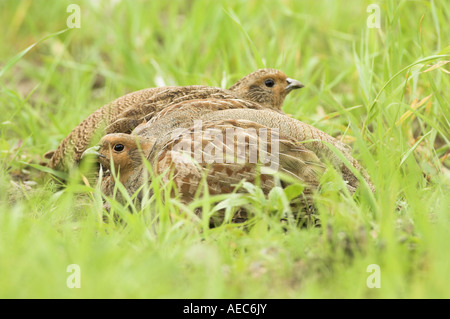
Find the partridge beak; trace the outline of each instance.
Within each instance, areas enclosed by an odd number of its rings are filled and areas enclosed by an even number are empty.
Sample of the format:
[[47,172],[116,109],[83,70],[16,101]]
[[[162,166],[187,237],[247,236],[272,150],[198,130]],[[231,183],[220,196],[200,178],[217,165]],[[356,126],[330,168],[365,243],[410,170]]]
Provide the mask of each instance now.
[[296,80],[289,78],[287,78],[287,80],[288,86],[284,89],[289,92],[291,91],[291,90],[303,88],[305,86],[302,83]]
[[99,151],[101,147],[100,145],[95,145],[97,146],[94,146],[85,150],[82,155],[81,158],[82,159],[87,156],[94,155],[92,156],[103,157],[107,157],[97,152]]

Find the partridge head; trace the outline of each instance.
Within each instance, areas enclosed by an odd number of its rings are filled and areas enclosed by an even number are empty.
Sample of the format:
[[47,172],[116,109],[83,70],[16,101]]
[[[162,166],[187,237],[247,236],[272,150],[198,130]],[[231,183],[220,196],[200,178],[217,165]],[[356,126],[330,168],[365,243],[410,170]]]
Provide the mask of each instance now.
[[132,133],[154,139],[159,142],[167,142],[171,131],[180,128],[187,128],[193,125],[196,120],[206,121],[233,120],[248,120],[267,127],[279,129],[281,135],[290,137],[297,141],[302,143],[304,147],[315,154],[323,163],[330,162],[337,170],[341,171],[350,191],[354,192],[359,184],[358,178],[344,163],[340,156],[336,154],[333,148],[337,149],[356,170],[360,172],[372,190],[374,189],[369,177],[358,161],[355,160],[351,154],[351,148],[335,138],[316,128],[286,115],[266,108],[256,107],[260,104],[243,100],[229,100],[225,99],[215,100],[199,100],[186,101],[169,107],[161,112],[150,121],[136,128]]
[[287,77],[283,72],[275,69],[260,69],[244,77],[229,88],[229,90],[235,92],[240,98],[250,100],[259,103],[264,107],[277,110],[281,110],[285,97],[293,90],[302,88],[305,86],[298,81]]

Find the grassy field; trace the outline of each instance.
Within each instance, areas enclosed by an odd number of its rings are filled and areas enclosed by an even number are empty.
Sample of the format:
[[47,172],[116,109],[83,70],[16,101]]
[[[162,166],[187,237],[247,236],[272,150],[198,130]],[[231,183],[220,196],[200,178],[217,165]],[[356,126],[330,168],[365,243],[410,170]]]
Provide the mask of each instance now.
[[[449,126],[449,42],[450,7],[447,1],[95,1],[23,1],[3,0],[0,4],[0,298],[450,298],[450,265]],[[338,174],[331,170],[323,177],[321,190],[315,198],[321,227],[298,227],[290,220],[281,225],[279,215],[288,211],[283,199],[287,195],[278,188],[267,199],[255,188],[244,196],[230,195],[222,205],[243,204],[253,208],[256,217],[246,227],[227,223],[209,230],[206,217],[198,222],[188,217],[196,205],[212,213],[218,200],[208,196],[185,208],[166,198],[155,178],[156,195],[140,210],[130,214],[127,209],[116,205],[115,211],[121,215],[125,223],[103,222],[102,197],[97,188],[84,185],[77,172],[63,188],[37,168],[47,150],[54,150],[71,129],[98,107],[129,92],[153,86],[199,84],[228,87],[238,79],[260,67],[278,68],[307,86],[291,94],[285,101],[285,112],[351,144],[354,156],[366,167],[378,192],[374,195],[361,191],[353,197],[339,191],[343,184]],[[72,2],[80,5],[80,28],[67,29],[67,20],[73,21],[66,7]],[[380,27],[370,27],[374,11],[366,12],[370,4],[379,5]],[[372,276],[379,275],[380,288],[371,288]],[[372,264],[379,265],[379,271],[371,272]],[[67,266],[77,264],[79,273]],[[70,288],[79,281],[81,288]]]

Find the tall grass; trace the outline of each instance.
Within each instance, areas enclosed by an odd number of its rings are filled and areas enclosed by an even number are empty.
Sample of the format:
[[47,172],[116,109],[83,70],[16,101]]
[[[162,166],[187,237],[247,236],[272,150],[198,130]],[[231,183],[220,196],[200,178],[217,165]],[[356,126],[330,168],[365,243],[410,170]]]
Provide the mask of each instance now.
[[[0,133],[0,297],[85,298],[111,297],[150,298],[450,298],[450,255],[448,250],[450,218],[449,173],[449,105],[448,44],[449,5],[444,1],[380,1],[381,29],[366,27],[368,1],[147,1],[72,1],[81,7],[81,28],[66,30],[67,2],[23,1],[0,1]],[[279,223],[285,192],[277,188],[269,197],[263,197],[258,189],[246,184],[250,194],[216,198],[206,195],[187,207],[168,197],[167,187],[156,176],[151,185],[155,195],[146,199],[141,207],[120,204],[102,197],[96,185],[85,185],[77,171],[66,185],[61,185],[30,165],[41,162],[46,151],[56,148],[64,136],[95,109],[128,92],[159,85],[181,85],[202,84],[225,87],[259,67],[276,67],[307,85],[300,93],[294,92],[286,99],[284,111],[352,145],[354,155],[367,169],[377,190],[373,196],[362,188],[354,198],[338,190],[345,188],[339,175],[331,169],[322,178],[320,190],[315,199],[321,227],[298,227],[294,222]],[[255,217],[247,226],[225,223],[210,230],[206,213],[202,220],[194,217],[195,207],[211,213],[221,198],[223,207],[246,205],[253,208]],[[380,265],[382,288],[369,288],[366,284],[369,264]],[[81,288],[67,288],[69,264],[79,264],[81,271]],[[103,200],[107,200],[123,222],[104,221]]]

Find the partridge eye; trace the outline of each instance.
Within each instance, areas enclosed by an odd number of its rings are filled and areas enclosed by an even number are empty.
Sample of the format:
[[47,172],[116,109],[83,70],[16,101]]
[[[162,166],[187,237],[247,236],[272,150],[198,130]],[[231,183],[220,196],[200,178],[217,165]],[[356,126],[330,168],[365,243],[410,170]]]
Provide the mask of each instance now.
[[124,145],[122,144],[116,144],[113,149],[115,150],[113,151],[120,152],[124,150]]
[[265,81],[265,85],[268,87],[272,87],[276,84],[275,83],[272,79],[268,79]]

